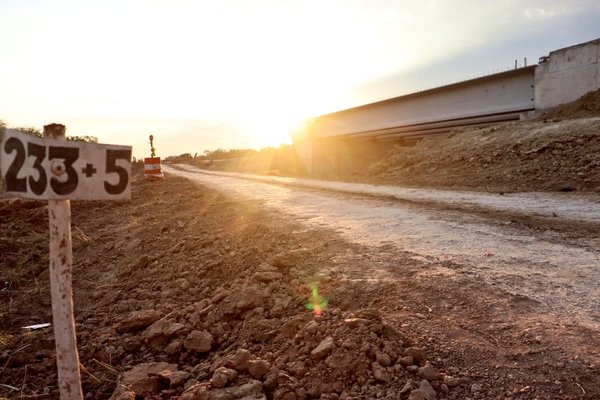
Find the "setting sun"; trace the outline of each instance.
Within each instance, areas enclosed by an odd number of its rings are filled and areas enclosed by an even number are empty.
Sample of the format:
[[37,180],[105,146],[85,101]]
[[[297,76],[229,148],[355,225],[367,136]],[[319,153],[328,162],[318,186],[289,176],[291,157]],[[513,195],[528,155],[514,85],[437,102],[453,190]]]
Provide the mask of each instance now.
[[[521,43],[514,23],[534,29],[553,23],[553,18],[569,18],[576,11],[553,6],[542,12],[535,8],[516,9],[507,2],[491,7],[458,7],[435,1],[366,3],[341,1],[196,1],[150,2],[142,0],[90,2],[67,0],[48,2],[5,0],[0,5],[0,45],[5,62],[0,63],[0,117],[10,126],[41,126],[50,122],[65,123],[68,134],[97,136],[101,142],[133,145],[135,157],[146,155],[148,134],[155,134],[158,154],[167,155],[221,148],[255,148],[289,142],[290,130],[307,118],[390,97],[427,86],[465,78],[468,73],[484,73],[509,64],[517,57],[542,54],[557,45],[539,44],[535,50],[525,46],[517,53],[485,44],[505,31],[505,43]],[[461,24],[453,22],[459,8]],[[462,56],[468,51],[476,56],[470,59]],[[501,13],[512,18],[494,18]],[[435,48],[424,44],[436,43]]]

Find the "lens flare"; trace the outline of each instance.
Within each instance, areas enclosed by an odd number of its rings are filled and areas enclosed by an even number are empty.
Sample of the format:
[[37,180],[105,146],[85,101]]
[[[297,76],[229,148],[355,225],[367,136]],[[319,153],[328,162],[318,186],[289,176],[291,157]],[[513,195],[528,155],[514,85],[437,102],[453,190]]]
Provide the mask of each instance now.
[[327,299],[320,295],[318,289],[318,283],[314,283],[310,285],[309,284],[310,294],[306,308],[314,312],[312,313],[317,317],[321,317],[323,314],[326,307],[328,303]]

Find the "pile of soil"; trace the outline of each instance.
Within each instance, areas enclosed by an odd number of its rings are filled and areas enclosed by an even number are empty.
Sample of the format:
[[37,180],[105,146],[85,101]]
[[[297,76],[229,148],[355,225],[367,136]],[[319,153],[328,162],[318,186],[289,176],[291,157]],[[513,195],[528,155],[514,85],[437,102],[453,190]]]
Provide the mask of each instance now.
[[[599,396],[596,334],[581,327],[565,325],[537,312],[534,302],[522,296],[509,295],[474,278],[455,279],[434,271],[463,268],[444,261],[426,262],[408,253],[385,247],[372,249],[346,243],[328,230],[313,230],[266,211],[255,201],[237,201],[183,179],[167,176],[163,182],[149,184],[138,175],[134,181],[132,202],[78,202],[73,204],[74,300],[83,386],[87,399],[373,399],[570,399]],[[36,323],[52,322],[45,246],[38,237],[47,237],[47,218],[44,203],[1,199],[0,240],[2,244],[0,303],[0,397],[58,399],[53,328],[31,330],[21,328]],[[388,279],[373,279],[386,266]]]
[[568,119],[600,117],[600,89],[589,92],[575,101],[565,104],[542,114],[541,116],[537,117],[538,120],[551,121],[558,121]]
[[[132,203],[73,203],[74,273],[76,320],[85,398],[102,399],[156,398],[209,399],[265,398],[274,399],[393,397],[399,393],[433,400],[437,393],[447,393],[448,398],[463,398],[468,381],[428,362],[431,358],[396,325],[386,321],[372,303],[372,296],[362,284],[341,283],[332,275],[323,275],[321,266],[328,261],[306,246],[323,246],[323,238],[308,232],[298,236],[291,225],[275,229],[274,221],[248,205],[232,202],[214,192],[200,188],[180,178],[170,178],[158,184],[148,184],[139,178],[135,181]],[[1,204],[2,266],[0,368],[0,396],[58,398],[52,328],[28,331],[26,325],[52,321],[47,270],[47,207],[41,202],[3,199]]]
[[459,129],[445,135],[423,139],[412,147],[396,146],[380,161],[371,165],[368,169],[352,177],[350,180],[383,184],[499,192],[542,191],[600,191],[600,118],[587,118],[555,122],[535,121],[505,123],[480,129]]

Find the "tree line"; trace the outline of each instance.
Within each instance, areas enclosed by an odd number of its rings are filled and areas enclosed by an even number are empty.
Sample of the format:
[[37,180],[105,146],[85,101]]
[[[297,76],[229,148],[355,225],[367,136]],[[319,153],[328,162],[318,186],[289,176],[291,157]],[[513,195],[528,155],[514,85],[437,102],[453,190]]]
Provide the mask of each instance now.
[[[43,133],[39,129],[32,127],[14,127],[8,128],[6,124],[3,120],[0,120],[0,135],[4,134],[5,130],[8,129],[14,130],[23,133],[38,137],[43,137]],[[79,141],[93,143],[98,143],[98,138],[94,136],[86,135],[67,135],[66,139],[70,141]]]

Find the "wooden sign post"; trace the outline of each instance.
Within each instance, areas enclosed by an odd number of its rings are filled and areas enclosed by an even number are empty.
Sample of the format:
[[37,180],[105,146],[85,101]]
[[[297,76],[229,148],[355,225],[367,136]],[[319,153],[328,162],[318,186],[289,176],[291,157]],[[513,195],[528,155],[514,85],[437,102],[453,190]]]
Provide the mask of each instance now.
[[6,193],[22,197],[48,200],[49,225],[50,231],[49,259],[52,306],[60,396],[61,400],[83,400],[78,357],[73,307],[72,284],[73,263],[70,218],[70,199],[92,199],[96,200],[131,199],[131,147],[65,141],[65,125],[51,124],[44,127],[45,140],[21,133],[10,132],[5,134],[0,147],[0,168],[4,182],[3,189]]
[[[70,200],[49,200],[48,205],[50,236],[49,256],[50,268],[50,280],[58,376],[61,399],[78,400],[83,398],[81,384],[72,299],[72,252]],[[65,125],[52,124],[44,126],[44,137],[52,139],[65,140]],[[58,177],[66,172],[56,167],[51,170]]]

